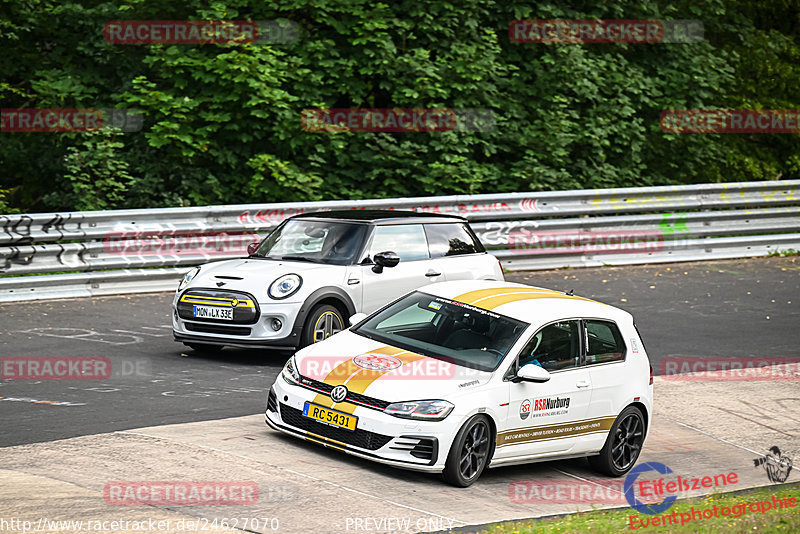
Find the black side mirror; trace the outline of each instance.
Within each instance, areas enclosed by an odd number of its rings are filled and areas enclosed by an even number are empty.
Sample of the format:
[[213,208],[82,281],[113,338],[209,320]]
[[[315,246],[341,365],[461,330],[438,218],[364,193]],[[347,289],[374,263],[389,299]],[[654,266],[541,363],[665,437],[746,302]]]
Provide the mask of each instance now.
[[400,260],[398,255],[394,252],[390,251],[378,253],[374,254],[374,260],[375,264],[372,268],[372,272],[379,273],[383,272],[384,267],[394,267],[398,264]]
[[253,242],[249,244],[248,243],[247,249],[248,255],[254,255],[257,250],[259,246],[259,242]]

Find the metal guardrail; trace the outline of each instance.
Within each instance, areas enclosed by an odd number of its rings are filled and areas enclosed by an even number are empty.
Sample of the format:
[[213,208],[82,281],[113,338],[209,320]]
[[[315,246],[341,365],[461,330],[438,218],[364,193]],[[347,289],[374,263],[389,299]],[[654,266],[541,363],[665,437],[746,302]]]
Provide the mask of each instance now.
[[467,217],[485,246],[497,256],[507,270],[651,263],[760,256],[786,249],[800,250],[800,180],[657,187],[366,200],[242,205],[186,208],[10,215],[0,215],[0,302],[8,301],[171,290],[188,266],[242,255],[248,243],[271,231],[285,217],[309,211],[339,209],[402,209],[457,214]]

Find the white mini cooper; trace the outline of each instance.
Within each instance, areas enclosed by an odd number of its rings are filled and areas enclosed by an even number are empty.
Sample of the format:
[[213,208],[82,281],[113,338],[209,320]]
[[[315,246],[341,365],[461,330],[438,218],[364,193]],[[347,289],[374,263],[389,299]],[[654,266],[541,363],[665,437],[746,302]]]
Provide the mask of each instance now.
[[259,244],[251,244],[249,257],[206,264],[189,271],[180,283],[173,302],[173,334],[175,339],[197,350],[217,350],[226,346],[294,349],[320,341],[345,328],[346,318],[358,312],[370,313],[409,291],[434,282],[474,279],[503,280],[502,270],[497,259],[487,253],[465,219],[457,216],[386,210],[350,210],[309,213],[288,218]]
[[651,419],[653,398],[652,369],[631,315],[618,308],[561,292],[504,282],[462,281],[437,284],[412,292],[370,316],[355,315],[353,327],[317,344],[302,349],[289,360],[269,392],[265,419],[270,428],[361,457],[419,471],[442,472],[446,481],[458,486],[470,486],[486,467],[585,456],[598,472],[617,477],[629,471],[638,459]]

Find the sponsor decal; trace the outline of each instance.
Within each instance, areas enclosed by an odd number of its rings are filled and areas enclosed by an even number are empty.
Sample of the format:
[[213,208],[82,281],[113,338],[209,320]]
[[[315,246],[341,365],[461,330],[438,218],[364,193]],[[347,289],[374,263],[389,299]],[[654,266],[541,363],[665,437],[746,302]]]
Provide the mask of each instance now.
[[534,411],[552,410],[559,408],[569,408],[570,398],[544,398],[535,400],[534,405]]
[[459,388],[469,387],[472,386],[477,385],[481,382],[478,380],[474,380],[459,384]]
[[524,420],[530,416],[531,412],[531,402],[529,399],[525,399],[521,404],[519,414],[521,419]]
[[762,458],[758,458],[753,460],[755,467],[763,467],[770,482],[775,483],[784,483],[787,479],[792,469],[792,459],[782,453],[777,446],[773,446],[769,450],[768,454]]
[[634,338],[630,338],[631,352],[635,354],[639,353],[638,339]]
[[554,439],[571,436],[603,432],[608,432],[615,421],[615,417],[606,417],[572,422],[568,423],[533,427],[532,428],[516,429],[499,432],[497,438],[497,447]]
[[389,371],[400,367],[403,363],[397,358],[392,356],[372,353],[368,353],[353,357],[353,362],[358,366],[364,369],[372,371]]

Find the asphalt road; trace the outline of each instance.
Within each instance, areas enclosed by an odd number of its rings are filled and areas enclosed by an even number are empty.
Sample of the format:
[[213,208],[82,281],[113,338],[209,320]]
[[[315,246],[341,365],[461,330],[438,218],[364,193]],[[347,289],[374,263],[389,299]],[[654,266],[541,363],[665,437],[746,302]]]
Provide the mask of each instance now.
[[[227,349],[215,356],[200,355],[172,341],[169,317],[171,293],[10,304],[0,306],[0,356],[88,356],[109,358],[114,373],[106,380],[61,381],[0,380],[0,447],[150,426],[218,419],[262,412],[267,391],[289,354],[285,352]],[[575,293],[621,307],[633,313],[656,370],[661,359],[673,356],[707,356],[726,357],[761,356],[800,358],[800,258],[790,257],[703,263],[560,270],[509,274],[506,279],[558,289],[575,289]]]

